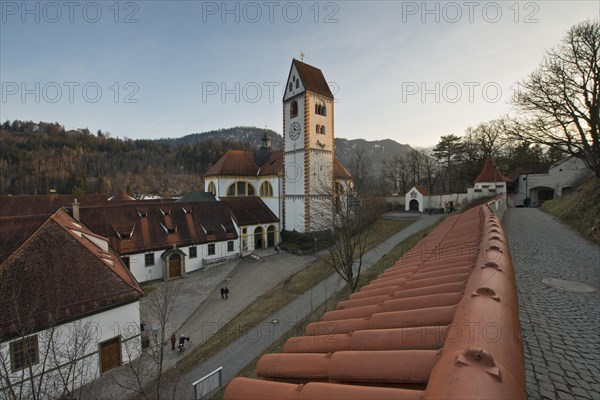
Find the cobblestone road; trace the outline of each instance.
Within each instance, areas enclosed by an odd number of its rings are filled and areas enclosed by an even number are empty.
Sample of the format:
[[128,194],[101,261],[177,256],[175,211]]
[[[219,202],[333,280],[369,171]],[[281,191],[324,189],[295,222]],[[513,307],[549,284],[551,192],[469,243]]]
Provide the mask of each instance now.
[[538,209],[512,208],[504,214],[503,223],[510,245],[515,267],[520,309],[520,316],[524,337],[527,389],[530,399],[600,399],[600,292],[586,293],[576,293],[547,286],[541,280],[545,278],[556,278],[583,283],[600,289],[600,248],[578,236],[566,227]]

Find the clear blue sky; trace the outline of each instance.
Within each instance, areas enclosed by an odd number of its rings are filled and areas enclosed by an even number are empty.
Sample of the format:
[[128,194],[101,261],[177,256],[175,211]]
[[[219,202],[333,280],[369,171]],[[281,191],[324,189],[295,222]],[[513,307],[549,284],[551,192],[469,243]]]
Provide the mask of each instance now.
[[542,59],[546,50],[558,44],[570,26],[588,18],[599,18],[600,1],[499,1],[495,2],[349,1],[315,2],[291,1],[224,2],[168,1],[25,2],[1,0],[0,5],[0,78],[2,85],[0,120],[58,121],[68,129],[87,127],[95,133],[99,128],[119,137],[140,138],[178,137],[196,132],[241,125],[265,127],[282,132],[281,96],[292,58],[305,54],[304,61],[322,69],[336,96],[335,117],[335,137],[375,139],[389,138],[415,146],[433,146],[442,134],[463,134],[466,128],[509,112],[508,102],[516,83],[533,71]]

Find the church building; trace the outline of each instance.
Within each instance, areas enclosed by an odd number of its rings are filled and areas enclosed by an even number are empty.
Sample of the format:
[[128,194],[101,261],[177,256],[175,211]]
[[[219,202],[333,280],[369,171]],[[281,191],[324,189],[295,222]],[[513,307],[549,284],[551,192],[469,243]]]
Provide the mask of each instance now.
[[352,183],[351,173],[334,157],[334,97],[321,70],[298,60],[294,59],[290,68],[283,98],[283,127],[284,149],[274,152],[270,146],[270,141],[266,133],[260,149],[255,152],[230,150],[205,173],[205,191],[213,193],[217,199],[227,197],[258,196],[280,220],[280,230],[307,232],[319,229],[317,221],[329,218],[326,214],[332,212],[319,203],[320,198],[335,190],[350,190]]

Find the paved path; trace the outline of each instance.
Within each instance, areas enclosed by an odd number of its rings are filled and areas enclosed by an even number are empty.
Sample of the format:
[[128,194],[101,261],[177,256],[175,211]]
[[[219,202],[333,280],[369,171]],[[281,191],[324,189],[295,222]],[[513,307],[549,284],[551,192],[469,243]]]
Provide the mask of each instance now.
[[556,278],[578,282],[600,288],[600,247],[588,242],[550,216],[537,209],[513,208],[504,213],[503,224],[508,237],[515,267],[520,309],[520,317],[524,336],[527,388],[530,399],[600,399],[600,292],[588,293],[576,293],[553,288],[542,283],[543,278]]
[[[303,269],[315,260],[314,255],[298,256],[287,253],[273,254],[273,249],[259,250],[262,260],[256,261],[248,258],[215,266],[208,269],[191,273],[175,283],[181,286],[177,300],[177,309],[169,324],[169,329],[192,337],[192,348],[197,347],[264,293]],[[297,299],[294,303],[259,325],[255,330],[240,333],[240,339],[184,377],[185,393],[180,392],[178,399],[191,398],[191,382],[223,364],[227,382],[274,341],[342,286],[336,275]],[[126,399],[133,393],[116,385],[115,380],[122,382],[133,381],[128,370],[122,367],[105,373],[95,381],[88,398],[101,400]],[[437,221],[442,216],[430,216],[419,220],[372,250],[365,259],[371,264],[375,262],[402,240]],[[167,351],[163,369],[173,368],[180,358],[175,352]],[[159,324],[150,320],[144,311],[147,307],[149,296],[141,299],[141,317],[147,326]],[[143,286],[147,293],[158,289],[164,282],[152,282]],[[230,297],[226,300],[221,299],[219,289],[222,285],[230,288]],[[277,318],[281,320],[275,326],[270,322]],[[421,218],[421,215],[410,215],[410,219]]]
[[[202,377],[218,368],[223,366],[223,383],[227,383],[237,375],[239,371],[266,350],[268,346],[278,339],[312,311],[323,303],[336,291],[343,287],[341,280],[337,274],[334,274],[327,279],[314,287],[273,315],[267,318],[255,328],[245,333],[240,333],[239,339],[185,375],[178,384],[176,399],[193,399],[192,383]],[[363,260],[365,269],[374,264],[399,243],[415,233],[430,226],[444,215],[426,216],[407,227],[365,254]],[[302,335],[303,331],[297,334]],[[277,321],[276,325],[272,321]]]

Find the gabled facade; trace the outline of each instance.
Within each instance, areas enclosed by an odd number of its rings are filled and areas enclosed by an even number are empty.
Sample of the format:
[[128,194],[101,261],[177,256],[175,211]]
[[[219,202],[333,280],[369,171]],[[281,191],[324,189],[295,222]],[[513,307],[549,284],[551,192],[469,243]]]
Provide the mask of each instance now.
[[0,372],[0,397],[10,394],[29,398],[35,395],[39,398],[72,397],[71,391],[92,380],[100,374],[138,356],[141,350],[140,331],[139,300],[143,292],[118,255],[110,248],[108,239],[96,234],[70,216],[63,208],[49,217],[0,264],[0,362],[3,366]]

